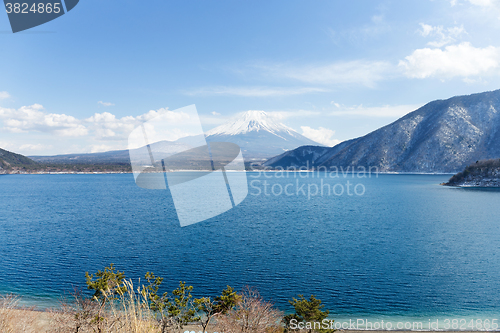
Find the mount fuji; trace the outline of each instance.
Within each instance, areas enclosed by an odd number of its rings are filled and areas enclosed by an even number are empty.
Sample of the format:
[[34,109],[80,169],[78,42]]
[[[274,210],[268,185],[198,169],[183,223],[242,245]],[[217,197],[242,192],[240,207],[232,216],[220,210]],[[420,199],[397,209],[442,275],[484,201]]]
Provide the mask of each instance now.
[[[206,142],[229,142],[237,144],[241,148],[243,157],[247,162],[267,159],[304,145],[320,146],[320,144],[303,136],[285,125],[277,122],[264,111],[247,111],[240,116],[205,133]],[[99,153],[81,154],[72,154],[52,156],[31,156],[34,161],[45,163],[89,164],[112,163],[130,163],[129,150],[120,150]],[[150,144],[151,151],[172,155],[195,147],[199,140],[197,136],[187,136],[174,141],[161,141]],[[150,161],[150,155],[144,154],[144,163]]]
[[229,142],[237,144],[241,149],[244,157],[247,161],[252,160],[263,159],[278,155],[301,146],[308,145],[321,145],[316,142],[305,137],[292,129],[281,123],[277,122],[264,111],[247,111],[237,118],[227,122],[205,133],[207,142]]

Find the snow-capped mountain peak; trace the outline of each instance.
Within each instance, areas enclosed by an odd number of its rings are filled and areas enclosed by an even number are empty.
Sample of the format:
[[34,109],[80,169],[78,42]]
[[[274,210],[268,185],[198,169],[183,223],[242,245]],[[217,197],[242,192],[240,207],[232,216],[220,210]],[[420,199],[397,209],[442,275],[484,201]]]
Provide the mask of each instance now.
[[264,111],[247,111],[238,117],[211,130],[205,133],[207,136],[216,135],[234,135],[245,134],[249,132],[253,132],[266,131],[279,136],[279,132],[284,132],[292,135],[297,132],[283,124],[277,122]]
[[305,145],[319,145],[319,144],[303,136],[285,125],[278,122],[271,116],[263,111],[248,111],[239,115],[235,118],[205,133],[207,142],[231,142],[237,144],[241,148],[244,158],[248,160],[267,158],[278,155],[286,151]]

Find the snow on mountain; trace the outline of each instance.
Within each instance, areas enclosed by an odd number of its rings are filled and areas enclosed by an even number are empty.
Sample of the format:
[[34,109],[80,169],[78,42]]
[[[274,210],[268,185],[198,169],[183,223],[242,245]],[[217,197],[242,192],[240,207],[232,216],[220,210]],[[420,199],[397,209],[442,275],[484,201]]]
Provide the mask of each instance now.
[[264,111],[248,111],[238,117],[205,133],[208,142],[212,141],[231,142],[239,145],[243,152],[244,158],[248,160],[266,158],[274,156],[303,145],[319,145],[318,143],[305,137],[292,129],[281,123],[277,122]]
[[214,135],[234,135],[243,134],[254,131],[266,131],[279,136],[278,132],[285,132],[292,135],[299,134],[292,129],[283,124],[275,122],[265,111],[247,111],[239,118],[221,125],[205,133],[207,136]]
[[400,172],[435,172],[454,173],[479,160],[490,159],[498,159],[500,155],[500,90],[465,96],[458,96],[445,100],[433,101],[392,123],[362,137],[343,142],[325,151],[320,147],[299,148],[268,160],[265,165],[285,168],[290,166],[345,167],[361,166],[366,167],[377,167],[379,171]]

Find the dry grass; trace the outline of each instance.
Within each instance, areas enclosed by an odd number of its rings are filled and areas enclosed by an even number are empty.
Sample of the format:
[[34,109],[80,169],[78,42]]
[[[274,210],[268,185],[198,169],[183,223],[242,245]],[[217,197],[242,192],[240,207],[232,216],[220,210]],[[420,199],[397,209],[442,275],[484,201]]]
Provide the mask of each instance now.
[[[147,295],[134,290],[131,282],[126,281],[127,291],[118,300],[112,301],[104,309],[100,309],[98,303],[77,293],[74,294],[74,300],[62,303],[60,308],[43,311],[36,311],[32,308],[19,308],[19,302],[20,298],[13,295],[0,296],[0,333],[7,333],[74,333],[162,333],[154,313],[150,310]],[[167,333],[178,333],[178,330],[162,331]]]
[[[59,308],[45,311],[36,311],[32,308],[19,308],[19,298],[12,295],[0,297],[0,333],[140,333],[166,333],[201,332],[201,325],[188,325],[181,328],[173,323],[162,326],[163,322],[157,319],[158,315],[151,310],[148,295],[144,290],[135,289],[130,281],[124,281],[128,290],[115,300],[111,298],[105,307],[100,307],[99,303],[75,291],[73,300],[63,302]],[[207,331],[212,332],[251,333],[273,333],[284,332],[279,323],[283,314],[273,308],[272,304],[265,302],[256,290],[248,288],[241,295],[241,300],[235,308],[224,315],[217,317],[215,324],[210,326]]]
[[13,295],[8,295],[4,296],[0,296],[0,332],[5,333],[16,333],[20,332],[27,333],[36,333],[49,332],[47,329],[47,324],[50,320],[50,318],[46,313],[34,311],[34,308],[19,308],[19,302],[20,298]]
[[108,333],[161,333],[159,323],[156,319],[155,314],[151,311],[146,294],[134,290],[133,284],[129,281],[124,281],[128,291],[124,293],[116,300],[110,300],[104,308],[100,307],[99,303],[91,299],[84,297],[79,293],[74,292],[74,302],[64,302],[58,311],[52,311],[53,332],[60,333],[72,332],[85,333],[89,332]]

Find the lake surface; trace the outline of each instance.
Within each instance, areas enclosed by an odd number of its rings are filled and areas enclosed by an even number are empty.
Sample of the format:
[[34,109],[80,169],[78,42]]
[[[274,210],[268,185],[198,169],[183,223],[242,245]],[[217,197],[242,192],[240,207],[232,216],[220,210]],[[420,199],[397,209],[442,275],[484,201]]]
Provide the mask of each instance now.
[[[336,318],[367,316],[371,318],[402,317],[434,318],[451,316],[493,318],[500,311],[500,192],[495,190],[461,189],[438,186],[450,175],[381,175],[370,178],[344,177],[334,178],[325,173],[249,174],[249,195],[238,207],[209,220],[181,229],[169,190],[145,190],[136,186],[132,175],[0,175],[0,293],[13,292],[23,295],[25,300],[42,305],[55,305],[57,298],[72,291],[74,287],[85,287],[85,271],[94,272],[112,262],[135,281],[149,270],[165,278],[164,285],[172,291],[181,279],[194,286],[195,296],[218,294],[227,284],[239,289],[247,285],[256,287],[266,299],[271,300],[282,310],[290,310],[287,300],[300,294],[316,294]],[[336,186],[335,193],[307,197],[307,188],[310,184]],[[278,193],[289,184],[288,195]],[[298,189],[305,183],[305,194]],[[352,186],[347,195],[347,180]]]

